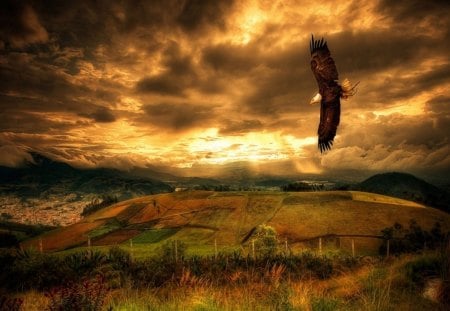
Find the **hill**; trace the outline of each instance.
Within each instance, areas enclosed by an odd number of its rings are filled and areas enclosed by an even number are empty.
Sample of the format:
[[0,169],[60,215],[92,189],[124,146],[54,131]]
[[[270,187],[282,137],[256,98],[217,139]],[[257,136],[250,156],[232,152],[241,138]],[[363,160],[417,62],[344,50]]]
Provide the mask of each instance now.
[[[234,249],[243,247],[256,226],[264,223],[274,227],[279,234],[281,240],[288,240],[291,247],[301,246],[304,240],[327,234],[352,235],[380,235],[381,230],[398,222],[406,227],[413,218],[423,228],[429,230],[436,222],[440,222],[444,230],[450,230],[450,215],[438,210],[405,200],[365,192],[343,191],[288,193],[284,192],[233,192],[188,191],[148,196],[121,202],[98,211],[78,223],[49,232],[23,243],[24,247],[37,246],[41,238],[44,250],[52,251],[87,245],[88,236],[92,245],[109,245],[120,244],[129,245],[131,238],[135,248],[140,246],[150,252],[167,240],[180,240],[200,251],[211,252],[216,242],[220,249]],[[361,239],[357,241],[358,247],[367,247],[375,250],[379,243],[376,239]]]
[[173,191],[172,187],[160,181],[151,178],[139,177],[118,170],[102,168],[92,169],[79,169],[62,162],[54,161],[42,155],[32,152],[33,162],[27,162],[24,166],[15,168],[5,167],[0,167],[0,193],[11,195],[15,194],[23,200],[29,198],[43,198],[53,195],[58,195],[65,196],[69,193],[73,193],[78,196],[86,194],[103,194],[107,193],[116,195],[120,199],[125,199],[148,194]]
[[435,207],[450,212],[450,195],[444,190],[438,188],[431,184],[412,175],[404,173],[392,172],[391,173],[377,174],[365,180],[355,187],[357,190],[381,194],[400,198],[420,203],[425,205]]

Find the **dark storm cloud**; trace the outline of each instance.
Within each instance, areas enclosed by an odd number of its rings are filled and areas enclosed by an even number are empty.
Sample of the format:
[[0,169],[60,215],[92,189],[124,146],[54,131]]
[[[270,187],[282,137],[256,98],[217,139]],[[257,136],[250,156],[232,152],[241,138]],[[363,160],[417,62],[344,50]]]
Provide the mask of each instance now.
[[102,82],[97,80],[95,85],[82,84],[76,83],[73,76],[66,73],[63,68],[56,67],[42,62],[36,57],[27,53],[11,53],[0,57],[0,79],[2,82],[0,85],[0,92],[2,95],[2,100],[0,106],[4,111],[15,111],[54,112],[89,113],[93,113],[98,107],[95,102],[104,101],[114,102],[117,98],[117,84],[115,90],[109,85],[102,86]]
[[218,73],[230,75],[230,74],[241,75],[246,73],[250,70],[254,68],[263,61],[263,60],[256,46],[248,45],[247,46],[228,44],[221,44],[207,47],[203,50],[202,61],[207,65],[214,69]]
[[369,74],[398,66],[405,66],[412,62],[425,59],[431,57],[429,48],[432,46],[438,52],[443,53],[442,42],[436,41],[428,37],[415,34],[398,33],[393,30],[373,30],[375,31],[351,32],[343,32],[326,37],[332,55],[340,72],[340,76],[349,72],[362,72]]
[[215,108],[186,103],[179,104],[173,103],[159,103],[161,104],[147,105],[142,108],[146,114],[145,118],[143,118],[142,122],[148,122],[158,127],[174,131],[181,131],[200,126],[205,126],[211,122],[211,117]]
[[144,93],[155,93],[165,95],[170,95],[179,96],[183,94],[186,84],[179,79],[175,76],[171,76],[170,74],[163,74],[152,77],[148,77],[143,79],[138,82],[136,86],[138,91]]
[[[33,134],[34,133],[61,133],[70,130],[70,129],[82,127],[88,125],[88,122],[82,120],[74,119],[58,120],[53,119],[44,112],[36,113],[15,109],[12,107],[0,114],[0,129],[2,132],[25,133]],[[3,101],[4,97],[0,96],[0,101]],[[39,102],[33,101],[35,104]],[[12,102],[13,106],[14,102]]]
[[176,20],[183,29],[188,32],[197,31],[205,27],[214,26],[224,30],[226,24],[226,20],[225,18],[228,12],[233,5],[234,1],[232,0],[206,1],[200,0],[186,0],[183,5],[181,12]]
[[446,21],[448,16],[448,11],[450,8],[450,3],[445,0],[431,0],[427,1],[417,0],[400,0],[396,1],[388,0],[381,0],[378,5],[377,8],[380,12],[393,18],[398,23],[407,21],[416,22],[426,19],[439,19],[442,21]]
[[313,111],[314,108],[306,104],[317,91],[316,82],[309,68],[309,52],[307,52],[307,47],[299,44],[294,44],[283,50],[269,53],[263,57],[260,61],[262,65],[250,75],[251,85],[255,88],[247,94],[243,100],[247,113],[254,113],[258,115],[275,116],[280,113],[293,112],[307,113]]
[[[3,82],[0,85],[0,92],[5,93],[18,93],[22,95],[32,96],[34,97],[39,95],[53,98],[57,98],[64,94],[69,96],[78,95],[88,90],[88,86],[76,86],[68,80],[69,77],[55,67],[53,67],[39,61],[34,55],[25,53],[11,53],[4,56],[0,56],[0,78]],[[54,105],[59,107],[59,104]]]
[[[399,100],[403,100],[411,98],[423,92],[429,91],[436,87],[444,84],[450,79],[450,64],[444,64],[433,67],[430,71],[419,73],[421,74],[410,75],[406,77],[401,77],[395,76],[388,78],[384,78],[381,83],[373,86],[369,89],[361,87],[362,91],[358,95],[359,100],[358,103],[359,108],[380,108],[389,106],[388,100],[391,104],[395,104]],[[362,84],[366,83],[363,79]]]
[[391,114],[393,115],[380,116],[373,120],[362,121],[352,118],[355,122],[351,124],[347,122],[344,123],[340,132],[342,136],[340,139],[343,146],[357,146],[361,148],[368,149],[372,148],[377,145],[382,145],[391,148],[401,148],[400,146],[405,145],[416,147],[425,146],[431,149],[438,149],[444,146],[448,143],[448,135],[450,128],[450,124],[448,121],[448,116],[443,115],[409,116],[404,116],[400,114]]
[[48,41],[48,33],[41,23],[38,16],[32,6],[24,1],[15,1],[5,0],[0,2],[0,41],[3,41],[7,47],[18,48],[23,48],[29,44],[38,43],[44,43]]
[[164,68],[162,73],[144,78],[139,81],[136,86],[138,92],[145,93],[153,93],[165,95],[171,95],[178,96],[183,95],[185,89],[193,85],[197,79],[197,74],[192,63],[191,56],[183,54],[178,44],[173,41],[163,52],[163,57],[162,64]]
[[450,113],[450,96],[446,95],[440,95],[430,100],[426,103],[426,111],[438,114],[442,114],[449,115]]
[[85,117],[92,119],[97,122],[102,123],[107,123],[116,121],[116,117],[115,116],[109,108],[103,107],[99,107],[98,109],[91,113],[83,113],[79,115]]
[[335,163],[339,163],[340,167],[346,169],[367,169],[376,171],[399,170],[420,173],[448,174],[450,162],[448,142],[448,134],[450,130],[450,124],[448,116],[444,115],[430,114],[415,116],[405,116],[397,113],[389,115],[369,118],[363,120],[353,117],[351,124],[346,123],[341,128],[340,135],[337,140],[338,149],[324,156],[321,164],[328,168],[332,168]]

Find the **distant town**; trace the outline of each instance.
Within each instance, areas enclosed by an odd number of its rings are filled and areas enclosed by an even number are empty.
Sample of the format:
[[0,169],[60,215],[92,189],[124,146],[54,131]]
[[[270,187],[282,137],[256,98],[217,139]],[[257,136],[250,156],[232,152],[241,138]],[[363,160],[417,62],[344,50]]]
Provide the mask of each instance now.
[[0,219],[3,221],[8,221],[26,224],[39,224],[55,226],[66,226],[78,222],[81,218],[80,214],[85,206],[92,198],[88,196],[76,199],[76,194],[71,194],[64,196],[52,195],[45,199],[37,198],[22,200],[18,197],[13,195],[4,195],[0,196]]

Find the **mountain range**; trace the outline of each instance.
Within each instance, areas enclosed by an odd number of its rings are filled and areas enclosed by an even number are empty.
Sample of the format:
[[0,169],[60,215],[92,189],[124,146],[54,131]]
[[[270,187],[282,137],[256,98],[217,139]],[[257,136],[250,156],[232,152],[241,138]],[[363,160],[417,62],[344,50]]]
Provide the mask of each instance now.
[[[82,169],[74,167],[66,163],[53,160],[38,153],[31,153],[33,161],[26,162],[23,166],[14,168],[0,166],[0,193],[7,194],[14,194],[21,198],[44,198],[53,195],[72,193],[79,195],[87,194],[104,195],[102,194],[115,195],[120,200],[146,195],[174,191],[176,187],[191,188],[195,186],[204,186],[213,187],[223,185],[232,185],[256,187],[262,188],[279,187],[300,180],[330,180],[323,176],[304,175],[300,176],[265,175],[260,167],[253,167],[245,163],[236,163],[225,166],[217,170],[217,174],[210,178],[181,176],[153,167],[135,167],[125,171],[109,168]],[[357,190],[392,196],[439,208],[449,212],[450,201],[448,192],[407,173],[392,172],[374,175],[361,182],[344,180],[340,180],[335,175],[331,181],[336,189],[343,189],[341,185],[350,190]]]

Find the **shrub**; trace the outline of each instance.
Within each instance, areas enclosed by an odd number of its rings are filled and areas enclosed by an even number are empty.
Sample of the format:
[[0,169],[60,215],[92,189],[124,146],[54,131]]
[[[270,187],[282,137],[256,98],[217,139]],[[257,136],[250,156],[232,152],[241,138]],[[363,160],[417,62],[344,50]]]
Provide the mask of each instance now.
[[171,240],[173,241],[168,241],[163,244],[160,249],[159,255],[162,260],[173,262],[173,261],[177,261],[180,259],[184,258],[187,247],[185,243],[181,241],[175,240]]
[[23,300],[19,298],[13,298],[6,296],[0,294],[0,310],[7,311],[18,311],[20,310],[23,303]]
[[380,246],[379,253],[384,255],[387,250],[387,242],[389,239],[390,254],[396,254],[418,252],[427,249],[436,249],[442,246],[445,242],[448,235],[442,231],[440,223],[436,222],[430,232],[425,231],[419,226],[415,220],[411,220],[410,223],[409,228],[405,228],[400,224],[396,223],[392,226],[384,229],[381,232],[383,236],[384,240],[383,244]]
[[14,259],[13,263],[7,270],[4,277],[7,278],[6,287],[13,290],[21,290],[36,289],[40,290],[63,283],[70,274],[65,265],[63,264],[61,259],[55,256],[33,252],[19,252]]
[[118,200],[117,196],[108,195],[104,195],[100,198],[102,199],[96,198],[94,199],[84,207],[81,216],[86,216],[91,214],[101,209],[102,208],[109,206],[118,202]]
[[268,257],[272,256],[276,254],[278,248],[278,244],[277,233],[273,227],[262,224],[257,227],[253,235],[255,246],[255,253],[260,256],[264,257]]
[[107,289],[103,277],[98,276],[94,279],[86,279],[81,282],[70,282],[66,285],[54,288],[44,294],[50,299],[48,309],[51,311],[70,311],[97,311],[101,310],[104,304],[105,298],[108,290]]
[[6,248],[13,247],[17,247],[18,243],[18,241],[15,235],[7,232],[0,232],[0,248]]
[[425,256],[418,259],[414,261],[408,262],[405,266],[406,274],[407,278],[413,285],[422,287],[427,279],[431,277],[436,277],[439,275],[441,266],[438,258],[434,256]]
[[75,279],[81,276],[95,275],[99,272],[101,267],[107,263],[107,257],[102,252],[93,250],[87,250],[74,253],[69,255],[64,258],[64,264],[72,271],[71,276]]

